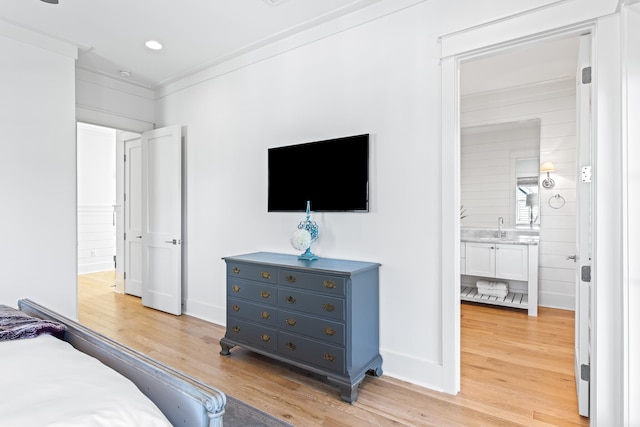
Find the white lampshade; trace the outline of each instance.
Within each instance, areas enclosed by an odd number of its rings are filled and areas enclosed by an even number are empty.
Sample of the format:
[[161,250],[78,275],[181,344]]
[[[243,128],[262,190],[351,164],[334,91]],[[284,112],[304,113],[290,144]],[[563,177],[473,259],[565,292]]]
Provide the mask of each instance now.
[[552,161],[547,161],[542,163],[540,171],[543,172],[547,172],[556,171],[555,166]]

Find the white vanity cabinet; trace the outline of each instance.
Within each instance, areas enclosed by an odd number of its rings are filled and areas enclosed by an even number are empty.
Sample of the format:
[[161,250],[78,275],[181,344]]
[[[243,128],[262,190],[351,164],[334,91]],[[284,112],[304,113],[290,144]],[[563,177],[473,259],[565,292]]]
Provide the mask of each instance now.
[[527,309],[530,316],[537,316],[538,294],[538,244],[526,244],[510,242],[484,242],[466,241],[461,249],[461,262],[465,264],[461,269],[461,274],[478,278],[494,279],[504,281],[526,282],[526,290],[514,290],[510,283],[508,296],[504,298],[483,295],[478,293],[476,286],[463,285],[461,292],[461,299],[464,300]]
[[467,242],[465,254],[466,259],[465,274],[470,275],[524,281],[528,280],[528,245],[523,245]]

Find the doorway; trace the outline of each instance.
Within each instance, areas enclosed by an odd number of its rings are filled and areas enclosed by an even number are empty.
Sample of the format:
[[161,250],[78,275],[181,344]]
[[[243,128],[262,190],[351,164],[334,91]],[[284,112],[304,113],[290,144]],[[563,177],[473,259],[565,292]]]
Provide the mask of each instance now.
[[[576,274],[578,269],[575,263],[578,231],[576,223],[590,228],[589,222],[579,218],[577,190],[579,180],[577,164],[578,132],[581,128],[577,103],[578,60],[580,49],[580,34],[574,33],[468,57],[460,61],[459,127],[464,128],[471,126],[491,125],[535,119],[541,122],[539,164],[552,161],[556,166],[554,187],[539,187],[540,219],[540,236],[539,293],[540,305],[579,312]],[[486,228],[495,228],[495,217],[517,218],[517,212],[510,207],[518,205],[516,199],[506,201],[502,206],[510,209],[508,215],[490,214],[491,206],[486,207],[482,214],[492,219]],[[463,150],[457,147],[457,159],[463,159]],[[471,217],[475,214],[465,207],[465,215]],[[481,215],[477,215],[475,224],[481,226]],[[515,221],[508,225],[517,230],[519,224]],[[458,188],[458,194],[464,195],[469,192]],[[588,416],[588,407],[585,414],[581,404],[580,413]],[[465,167],[464,160],[460,165],[460,170]],[[588,403],[588,387],[586,397],[582,396]],[[575,328],[579,328],[577,316]]]

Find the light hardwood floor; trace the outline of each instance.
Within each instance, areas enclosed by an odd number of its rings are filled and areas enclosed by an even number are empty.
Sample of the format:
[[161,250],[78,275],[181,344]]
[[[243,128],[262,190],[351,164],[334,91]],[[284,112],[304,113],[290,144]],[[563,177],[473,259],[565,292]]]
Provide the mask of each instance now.
[[367,377],[361,385],[358,401],[352,405],[340,401],[337,391],[321,379],[237,347],[233,349],[230,358],[219,355],[219,340],[224,334],[224,328],[190,316],[174,316],[143,307],[139,298],[113,293],[113,272],[80,275],[79,282],[79,319],[81,323],[220,389],[229,394],[297,426],[589,426],[589,419],[578,416],[573,371],[573,312],[542,308],[537,318],[528,317],[526,311],[462,304],[461,354],[461,392],[455,396],[437,392],[383,375],[379,378]]

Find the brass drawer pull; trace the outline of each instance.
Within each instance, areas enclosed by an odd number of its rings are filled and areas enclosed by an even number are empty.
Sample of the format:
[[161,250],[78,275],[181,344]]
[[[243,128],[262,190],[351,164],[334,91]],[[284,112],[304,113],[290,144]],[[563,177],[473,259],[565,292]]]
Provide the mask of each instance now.
[[238,274],[240,273],[240,269],[237,267],[236,267],[232,269],[233,273]]
[[336,357],[329,353],[324,353],[323,358],[325,360],[330,362],[334,362],[336,358]]
[[270,279],[271,277],[270,273],[266,272],[261,272],[261,274],[262,278],[266,279]]
[[291,326],[295,326],[297,322],[296,321],[296,320],[289,318],[284,321],[288,324],[287,325]]
[[237,285],[233,285],[232,288],[233,291],[237,293],[238,292],[239,292],[241,288]]
[[292,342],[288,342],[286,345],[286,347],[290,350],[296,350],[296,345]]
[[264,342],[270,342],[271,339],[270,336],[266,335],[267,334],[262,334],[261,336],[261,340]]
[[233,310],[237,312],[241,309],[240,308],[238,305],[234,304],[232,307]]
[[334,282],[330,281],[324,281],[323,283],[324,287],[330,289],[334,289],[336,288],[336,284]]
[[267,291],[262,291],[261,294],[262,297],[266,299],[270,298],[270,293]]
[[237,326],[233,326],[232,330],[234,331],[232,332],[238,333],[240,332],[240,328]]
[[336,331],[333,329],[329,327],[325,328],[323,330],[326,335],[331,336],[335,335]]
[[296,280],[295,276],[289,275],[287,276],[286,277],[286,281],[289,283],[295,283],[296,281]]
[[335,310],[335,306],[331,304],[327,303],[323,305],[323,309],[326,311],[331,312]]
[[291,296],[287,296],[285,299],[287,303],[293,304],[297,301],[296,300],[295,298]]
[[265,319],[269,319],[270,318],[270,314],[268,312],[264,311],[260,314],[261,318]]

